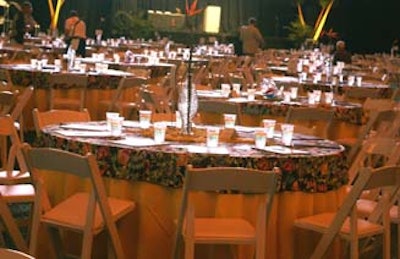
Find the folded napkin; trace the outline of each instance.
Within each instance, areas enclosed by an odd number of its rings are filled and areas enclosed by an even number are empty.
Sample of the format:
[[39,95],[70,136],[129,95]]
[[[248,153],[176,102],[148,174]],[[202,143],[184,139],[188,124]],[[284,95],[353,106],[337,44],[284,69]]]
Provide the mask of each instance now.
[[60,128],[65,129],[82,130],[87,131],[108,131],[107,125],[101,124],[96,124],[78,123],[69,123],[65,124],[61,124]]
[[309,152],[304,150],[294,149],[282,146],[276,145],[270,145],[272,146],[267,146],[263,148],[255,148],[255,149],[273,153],[280,154],[288,154],[286,155],[292,154],[305,155],[310,154]]
[[111,141],[112,143],[126,146],[139,147],[147,147],[152,146],[165,145],[170,144],[166,142],[160,143],[155,143],[154,139],[150,138],[136,137],[130,136],[123,139]]
[[57,130],[53,132],[68,137],[88,137],[103,138],[107,138],[116,137],[112,135],[111,132],[105,131],[94,131],[76,130]]

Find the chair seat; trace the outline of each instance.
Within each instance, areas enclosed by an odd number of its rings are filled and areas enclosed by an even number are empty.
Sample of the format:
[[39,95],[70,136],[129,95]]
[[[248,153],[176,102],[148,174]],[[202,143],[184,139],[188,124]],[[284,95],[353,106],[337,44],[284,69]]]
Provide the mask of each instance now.
[[[87,213],[87,209],[89,201],[89,193],[76,193],[53,208],[42,216],[42,222],[50,225],[61,226],[76,230],[83,230],[85,226],[85,222]],[[108,202],[110,207],[112,219],[116,221],[133,210],[135,206],[135,203],[131,201],[113,198],[108,198]],[[93,227],[93,233],[98,233],[104,228],[104,223],[99,209],[97,206]],[[71,213],[72,210],[76,213]]]
[[[333,221],[336,214],[334,213],[323,213],[303,218],[297,219],[294,224],[298,227],[314,231],[321,233],[325,233]],[[358,233],[358,237],[361,238],[369,236],[383,233],[383,228],[381,225],[372,223],[362,219],[358,219],[357,222]],[[347,218],[344,223],[340,231],[340,235],[345,239],[349,238],[350,230],[350,225],[349,218]]]
[[357,202],[356,207],[357,205],[357,215],[362,218],[367,218],[373,211],[377,205],[377,202],[372,200],[364,199],[358,199]]
[[6,184],[4,185],[15,184],[26,184],[31,183],[31,178],[29,172],[21,173],[21,172],[17,170],[13,170],[10,175],[7,175],[7,173],[5,170],[1,170],[3,171],[0,171],[0,184]]
[[8,203],[31,202],[35,201],[34,200],[35,194],[35,190],[32,184],[17,184],[13,185],[0,185],[0,193],[5,201]]
[[237,218],[196,218],[194,224],[195,236],[194,238],[196,243],[236,243],[250,243],[254,242],[255,238],[255,228],[247,221],[243,219]]

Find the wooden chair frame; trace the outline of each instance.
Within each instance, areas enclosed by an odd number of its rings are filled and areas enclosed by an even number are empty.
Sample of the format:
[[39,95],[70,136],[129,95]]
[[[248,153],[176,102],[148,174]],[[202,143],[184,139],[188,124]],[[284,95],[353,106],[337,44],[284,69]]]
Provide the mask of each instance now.
[[[297,227],[315,231],[323,234],[310,259],[317,259],[322,258],[337,235],[338,235],[350,241],[351,247],[350,257],[355,259],[359,257],[359,239],[379,234],[383,234],[384,239],[383,246],[383,258],[390,259],[390,223],[389,216],[390,194],[394,189],[398,189],[400,185],[400,167],[390,166],[376,169],[366,168],[361,168],[357,178],[351,190],[336,213],[326,213],[298,219],[293,223]],[[356,203],[364,190],[383,189],[382,199],[380,201],[380,205],[383,209],[382,224],[378,224],[357,218],[357,210]],[[325,218],[330,214],[332,215],[332,221],[326,226],[319,223],[322,219],[318,219],[319,215]],[[370,230],[360,234],[358,233],[359,227],[361,222],[368,222],[363,224],[368,224]],[[343,230],[342,227],[347,219],[350,225],[349,232]]]
[[[29,168],[35,179],[36,196],[31,236],[30,253],[35,254],[38,241],[37,234],[41,223],[51,228],[49,228],[56,254],[60,257],[62,252],[61,238],[58,232],[57,227],[83,232],[83,237],[81,258],[86,259],[91,258],[92,245],[93,237],[103,229],[107,229],[109,234],[116,258],[125,258],[121,243],[115,223],[120,218],[133,210],[135,205],[130,201],[118,200],[117,202],[124,202],[122,210],[116,212],[111,210],[111,206],[112,200],[106,196],[106,191],[103,183],[101,177],[95,156],[90,153],[84,156],[57,149],[45,148],[31,148],[27,145],[24,149],[27,159]],[[54,218],[54,212],[57,216],[57,208],[63,207],[63,202],[52,207],[49,200],[43,181],[39,173],[41,170],[58,172],[79,177],[83,179],[88,179],[91,185],[91,189],[89,193],[79,193],[67,198],[64,202],[72,199],[76,199],[74,204],[77,210],[82,210],[82,206],[87,202],[87,207],[86,215],[83,226],[69,222],[68,219],[62,219]],[[64,206],[64,213],[77,213],[69,207],[70,211],[66,211]],[[80,200],[84,203],[76,202]],[[68,206],[72,206],[70,202]],[[99,212],[96,212],[98,207]]]
[[334,116],[334,112],[331,110],[321,108],[311,107],[290,107],[285,119],[285,123],[306,122],[310,125],[305,126],[311,129],[315,126],[313,123],[321,122],[321,121],[325,123],[325,130],[321,133],[321,137],[329,138],[329,136],[332,130],[332,123]]
[[[80,74],[75,75],[59,73],[54,73],[49,76],[50,91],[48,100],[49,106],[49,110],[55,109],[58,105],[65,109],[65,106],[72,107],[77,107],[78,110],[81,111],[85,108],[88,79],[86,75],[78,75]],[[79,100],[75,101],[70,98],[60,98],[56,97],[56,91],[58,90],[63,91],[67,91],[73,89],[79,89]],[[63,88],[56,88],[57,84],[63,86]]]
[[[175,242],[175,246],[173,258],[179,258],[179,250],[183,237],[186,236],[185,241],[185,258],[193,258],[194,252],[194,244],[200,242],[200,243],[253,244],[256,246],[256,259],[263,259],[265,251],[265,234],[266,226],[271,209],[273,196],[276,190],[276,174],[272,172],[268,172],[251,169],[219,167],[212,168],[194,169],[190,164],[187,168],[186,176],[184,184]],[[194,207],[191,203],[189,197],[189,193],[198,191],[213,192],[218,192],[222,190],[233,190],[240,193],[262,195],[263,198],[258,207],[254,237],[250,239],[242,238],[232,239],[226,239],[220,238],[217,240],[196,240],[194,225],[196,221]]]
[[90,115],[87,109],[82,110],[84,111],[64,110],[52,110],[44,112],[40,112],[36,107],[33,111],[33,118],[35,127],[36,135],[39,137],[41,134],[42,129],[46,126],[54,124],[66,123],[71,122],[86,122],[90,121]]

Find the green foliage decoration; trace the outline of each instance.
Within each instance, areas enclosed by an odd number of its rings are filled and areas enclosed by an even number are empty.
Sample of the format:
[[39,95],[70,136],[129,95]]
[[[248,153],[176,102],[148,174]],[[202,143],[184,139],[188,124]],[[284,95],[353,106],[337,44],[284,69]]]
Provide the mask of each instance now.
[[124,37],[130,39],[134,39],[143,38],[147,39],[152,37],[154,34],[154,29],[151,23],[146,19],[144,15],[137,14],[133,14],[129,12],[120,10],[116,12],[114,16],[112,30],[112,37]]
[[307,39],[312,38],[313,33],[313,29],[311,26],[307,25],[303,25],[299,22],[298,18],[296,21],[292,21],[286,28],[289,32],[288,37],[288,39],[298,46],[299,46],[307,40]]

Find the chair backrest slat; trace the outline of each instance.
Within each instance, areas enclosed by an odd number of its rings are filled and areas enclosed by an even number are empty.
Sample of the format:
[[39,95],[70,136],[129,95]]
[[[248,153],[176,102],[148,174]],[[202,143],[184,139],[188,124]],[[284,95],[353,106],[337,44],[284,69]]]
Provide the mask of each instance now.
[[369,180],[365,186],[364,185],[364,190],[369,190],[378,188],[382,188],[394,186],[399,186],[400,184],[400,167],[392,166],[388,166],[377,169],[373,174],[372,174]]
[[263,171],[240,168],[220,168],[207,168],[199,169],[191,168],[187,173],[186,184],[187,190],[200,191],[234,190],[243,193],[268,193],[272,188],[276,188],[276,186],[271,186],[271,182],[275,180],[275,175],[271,173],[267,173]]
[[10,114],[16,102],[18,91],[13,92],[9,91],[0,91],[0,115],[5,115]]
[[33,111],[33,117],[37,136],[41,136],[41,131],[44,127],[49,125],[56,124],[74,122],[86,122],[90,121],[90,115],[87,109],[82,110],[84,111],[64,110],[52,110],[44,112],[40,112],[36,107]]
[[[147,82],[147,78],[145,77],[122,77],[119,83],[115,93],[108,108],[109,111],[113,111],[117,109],[118,107],[118,103],[121,102],[125,91],[126,91],[131,88],[137,88],[137,89],[139,93],[140,88],[144,86]],[[132,103],[132,98],[134,99],[133,97],[129,99]]]
[[86,87],[88,83],[88,79],[86,75],[79,75],[58,73],[54,73],[49,76],[49,77],[48,81],[51,87],[58,86],[82,88],[86,88]]
[[91,169],[88,162],[88,157],[75,154],[61,150],[49,148],[33,148],[28,151],[29,163],[33,169],[34,168],[41,170],[45,170],[56,171],[65,173],[70,174],[84,178],[90,178],[91,174]]
[[32,86],[25,88],[24,91],[17,97],[17,101],[11,113],[12,118],[15,120],[19,119],[19,118],[21,115],[24,108],[28,102],[31,97],[33,93],[34,89]]

